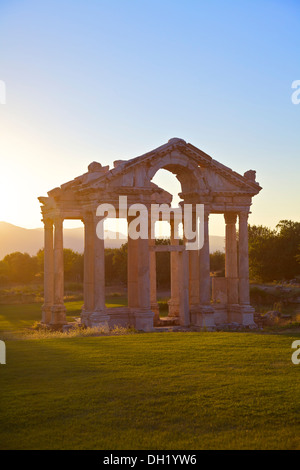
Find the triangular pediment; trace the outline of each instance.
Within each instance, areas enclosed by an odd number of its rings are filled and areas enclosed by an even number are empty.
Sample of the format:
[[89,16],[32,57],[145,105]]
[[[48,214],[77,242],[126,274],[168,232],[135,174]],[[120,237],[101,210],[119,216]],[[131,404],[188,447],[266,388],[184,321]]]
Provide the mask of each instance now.
[[259,185],[255,180],[255,172],[251,171],[247,172],[243,175],[239,174],[228,167],[215,160],[203,151],[181,139],[173,138],[163,145],[155,149],[140,156],[127,160],[118,160],[114,162],[114,168],[108,171],[106,166],[104,171],[100,168],[90,172],[77,179],[80,185],[94,186],[105,185],[105,183],[112,184],[129,185],[134,184],[134,177],[130,178],[130,175],[134,175],[135,171],[143,167],[148,168],[152,166],[155,168],[160,166],[163,168],[167,166],[168,157],[171,158],[168,169],[173,167],[176,172],[176,166],[185,165],[197,166],[201,169],[204,180],[205,179],[207,188],[211,191],[242,191],[249,192],[254,195],[258,193],[261,189]]
[[92,200],[102,200],[111,201],[119,194],[129,194],[136,202],[143,201],[149,201],[156,197],[158,201],[168,201],[172,195],[152,183],[152,179],[158,170],[162,168],[169,170],[176,175],[181,184],[182,189],[181,196],[184,201],[194,201],[210,205],[211,211],[220,212],[231,209],[237,210],[241,207],[249,207],[252,197],[260,192],[261,188],[255,178],[255,171],[250,170],[242,175],[217,161],[203,151],[179,138],[172,138],[165,144],[140,156],[127,160],[115,160],[113,169],[108,166],[103,166],[97,162],[92,162],[88,168],[88,172],[48,192],[49,198],[40,198],[41,202],[49,206],[59,204],[62,200],[67,207],[71,206],[73,201],[84,206]]

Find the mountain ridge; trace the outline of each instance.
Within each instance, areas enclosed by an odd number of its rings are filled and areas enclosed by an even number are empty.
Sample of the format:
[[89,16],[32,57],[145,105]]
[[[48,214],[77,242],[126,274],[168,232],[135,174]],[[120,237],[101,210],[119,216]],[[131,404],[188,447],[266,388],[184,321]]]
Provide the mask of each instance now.
[[[39,249],[43,248],[44,242],[43,228],[41,227],[31,229],[20,227],[4,221],[0,221],[0,259],[10,253],[17,251],[29,253],[31,255],[35,255]],[[77,228],[64,228],[64,247],[69,248],[80,253],[83,253],[84,247],[84,227],[79,227]],[[217,250],[224,251],[224,246],[225,244],[224,237],[220,236],[210,235],[210,252],[213,252]],[[105,240],[105,248],[119,248],[127,240],[117,239],[115,240],[110,238],[109,240]],[[104,231],[108,234],[114,234],[110,231]]]

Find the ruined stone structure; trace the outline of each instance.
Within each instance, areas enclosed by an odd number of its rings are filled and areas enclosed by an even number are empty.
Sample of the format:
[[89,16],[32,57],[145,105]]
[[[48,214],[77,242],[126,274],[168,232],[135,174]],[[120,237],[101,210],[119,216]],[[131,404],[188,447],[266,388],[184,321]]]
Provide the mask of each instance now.
[[[83,221],[85,229],[84,270],[84,303],[81,320],[86,326],[110,325],[131,325],[140,330],[150,331],[158,318],[158,307],[156,295],[156,251],[168,249],[171,253],[171,298],[169,302],[169,317],[177,317],[181,326],[197,326],[210,329],[221,323],[237,322],[242,325],[253,325],[253,309],[250,305],[249,293],[248,240],[247,220],[253,196],[259,193],[261,188],[255,179],[255,171],[247,171],[243,176],[216,161],[202,151],[181,139],[173,138],[166,144],[141,156],[125,161],[121,160],[115,161],[112,170],[96,162],[90,164],[86,173],[48,192],[48,197],[40,197],[44,226],[45,259],[44,274],[44,302],[41,322],[57,327],[66,323],[64,300],[63,251],[63,219],[79,219]],[[204,204],[204,245],[202,249],[189,251],[174,238],[174,232],[171,221],[171,245],[156,245],[154,240],[135,239],[128,238],[128,307],[105,308],[104,242],[96,234],[97,215],[96,210],[100,203],[112,203],[118,212],[119,195],[127,196],[129,205],[142,202],[147,208],[153,203],[171,203],[172,195],[150,182],[159,169],[165,169],[175,174],[181,184],[182,191],[180,195],[184,203]],[[209,237],[209,214],[224,214],[226,229],[226,262],[225,277],[210,278]],[[239,250],[237,250],[237,219],[239,234]]]

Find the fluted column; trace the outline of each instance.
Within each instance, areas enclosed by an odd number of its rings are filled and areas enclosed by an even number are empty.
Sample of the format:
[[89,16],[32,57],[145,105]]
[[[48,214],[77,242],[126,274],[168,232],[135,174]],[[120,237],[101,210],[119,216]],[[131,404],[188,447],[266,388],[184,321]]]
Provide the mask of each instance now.
[[[93,232],[94,265],[94,306],[92,315],[90,317],[90,326],[98,326],[108,328],[109,318],[105,306],[105,262],[104,239],[99,237],[97,233],[96,226],[100,219],[95,217],[94,221]],[[102,233],[102,237],[105,235]]]
[[42,323],[47,324],[51,322],[52,309],[54,298],[54,262],[53,258],[54,254],[53,247],[53,221],[47,218],[44,221],[44,303],[42,309]]
[[202,247],[199,252],[199,301],[201,306],[210,306],[211,293],[210,292],[210,264],[209,241],[209,212],[205,210],[203,224],[204,222],[204,243]]
[[248,212],[244,211],[239,213],[239,281],[238,279],[239,287],[239,305],[237,311],[238,313],[234,316],[234,320],[245,326],[256,328],[254,317],[255,309],[250,305],[249,282],[249,268],[248,245]]
[[150,266],[149,245],[147,239],[138,239],[138,281],[139,303],[139,307],[148,311],[150,310]]
[[[154,313],[154,321],[155,323],[159,321],[159,306],[157,302],[157,287],[156,264],[156,252],[152,250],[150,250],[150,303],[151,309]],[[151,246],[155,246],[155,238],[151,238],[151,225],[149,222],[149,249]]]
[[237,262],[237,246],[236,229],[237,213],[225,213],[224,215],[226,226],[226,232],[225,247],[226,251],[225,256],[225,275],[227,279],[227,301],[229,305],[238,304],[238,275],[237,271],[238,267]]
[[84,224],[84,304],[82,314],[82,321],[87,327],[89,316],[94,308],[94,234],[95,228],[93,214],[89,213],[85,215],[83,220]]
[[95,304],[93,309],[98,312],[103,312],[105,308],[105,260],[104,243],[104,239],[100,239],[97,235],[95,227],[94,230],[94,294],[95,292],[94,299]]
[[59,325],[67,323],[66,320],[66,310],[64,304],[64,270],[63,247],[63,219],[60,217],[56,217],[54,221],[54,225],[55,229],[54,234],[54,304],[52,308],[52,312],[51,325]]
[[189,253],[185,250],[183,251],[177,252],[178,256],[178,271],[179,293],[179,317],[180,325],[186,327],[190,325],[190,320],[189,297]]
[[[131,308],[139,308],[138,299],[139,301],[138,292],[138,241],[131,238],[128,233],[128,254],[127,271],[128,293],[128,306]],[[128,216],[128,225],[133,218]]]
[[203,218],[200,222],[204,225],[202,230],[203,236],[203,245],[199,252],[199,306],[191,306],[191,322],[204,329],[212,330],[215,326],[214,313],[211,303],[211,291],[210,268],[209,236],[209,212],[208,208],[205,208]]
[[[179,254],[175,251],[170,251],[170,266],[171,288],[171,297],[168,303],[168,316],[173,317],[178,317],[179,315],[180,296],[179,293]],[[178,246],[179,244],[179,240],[175,238],[174,233],[174,220],[175,219],[171,218],[170,223],[170,233],[171,231],[170,241],[171,245]]]
[[[150,264],[149,243],[149,239],[132,239],[130,236],[130,229],[128,232],[128,304],[131,309],[131,313],[135,320],[135,327],[139,330],[150,331],[153,327],[153,320],[154,314],[151,310],[150,301]],[[132,219],[131,217],[128,220],[129,224]]]
[[[190,307],[197,306],[199,305],[199,249],[189,250],[188,254],[189,258],[189,303]],[[193,217],[193,231],[197,230],[196,229],[196,216],[194,212]]]
[[249,284],[249,264],[248,241],[248,212],[240,212],[239,215],[239,301],[240,305],[250,305]]

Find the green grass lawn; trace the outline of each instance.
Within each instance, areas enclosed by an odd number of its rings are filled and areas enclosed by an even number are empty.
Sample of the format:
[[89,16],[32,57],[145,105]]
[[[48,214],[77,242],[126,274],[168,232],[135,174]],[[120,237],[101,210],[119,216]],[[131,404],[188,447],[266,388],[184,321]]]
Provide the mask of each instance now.
[[[32,326],[34,322],[41,321],[41,314],[42,304],[38,303],[33,303],[31,304],[24,304],[0,305],[0,331],[18,331]],[[68,321],[72,321],[75,317],[79,317],[82,309],[83,301],[79,301],[65,302],[67,318]],[[106,298],[106,307],[117,307],[126,305],[126,299],[123,297],[110,296]]]
[[[1,383],[0,418],[0,449],[6,449],[188,449],[300,449],[300,367],[291,363],[291,342],[299,337],[299,333],[286,334],[230,333],[213,333],[144,333],[131,335],[37,340],[7,340],[7,365],[0,365]],[[0,306],[0,330],[19,330],[40,319],[40,305]],[[79,313],[82,302],[70,302],[66,304],[70,318]]]

